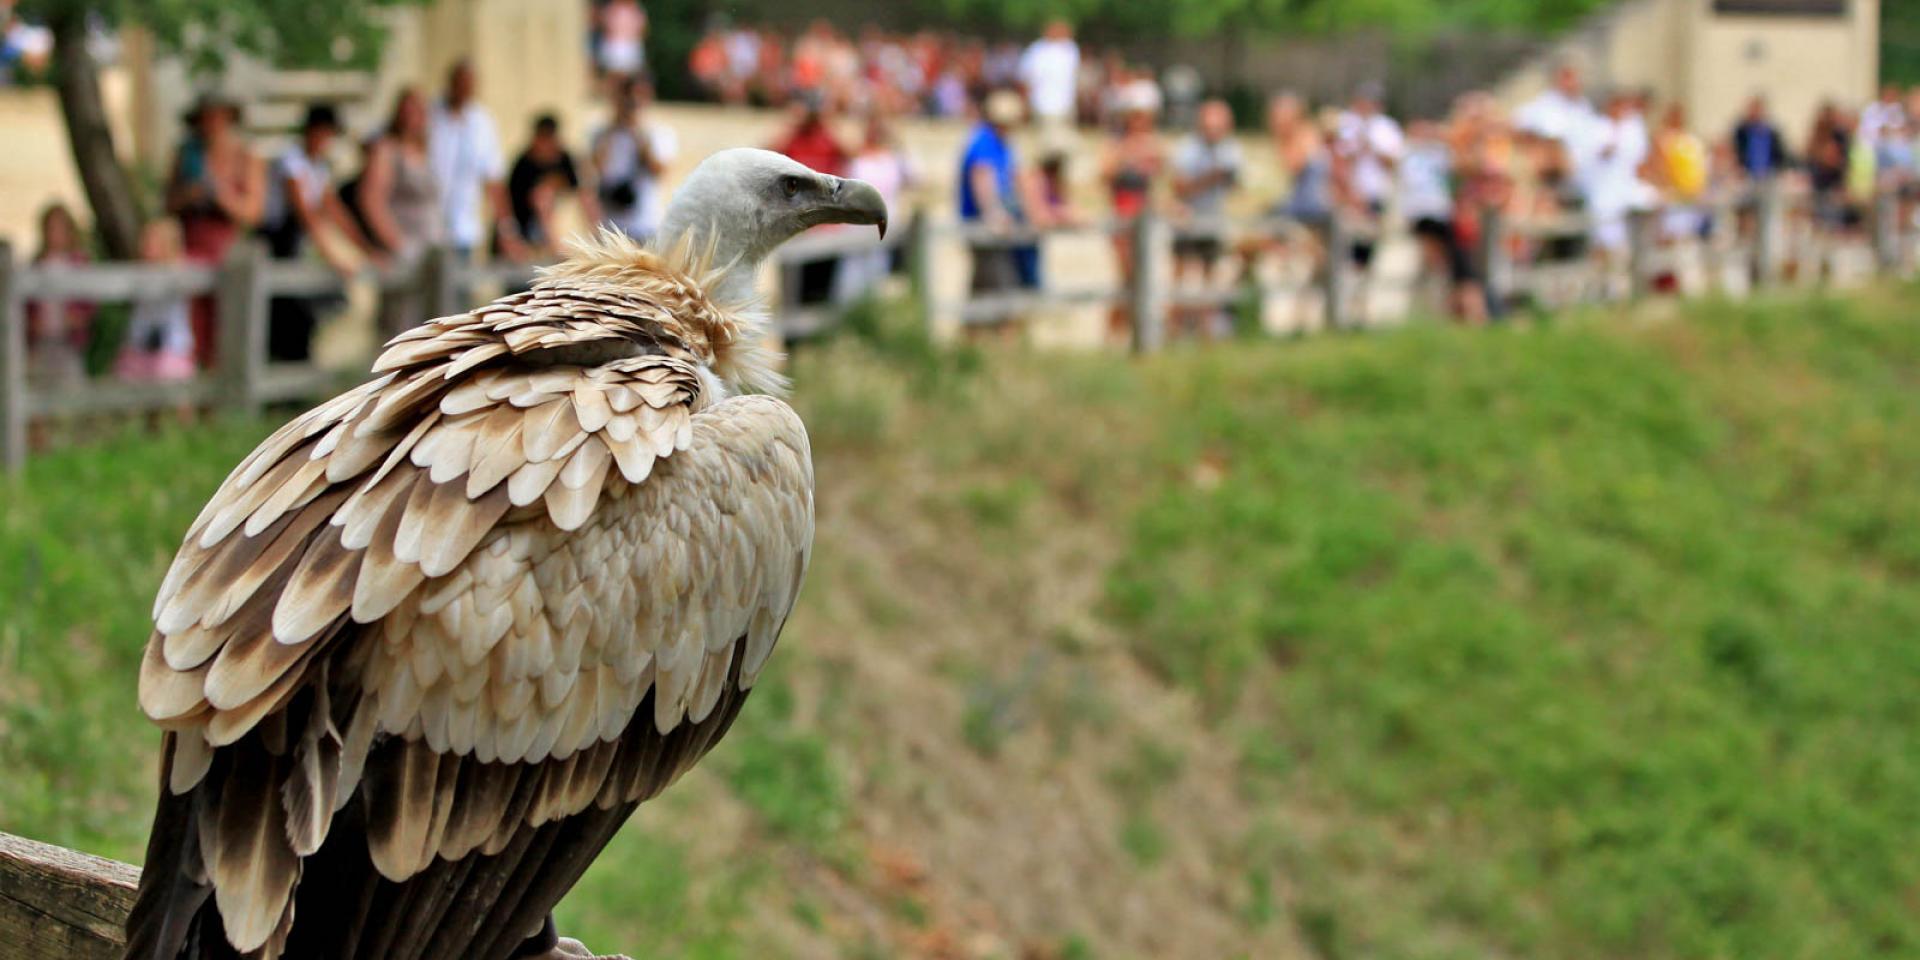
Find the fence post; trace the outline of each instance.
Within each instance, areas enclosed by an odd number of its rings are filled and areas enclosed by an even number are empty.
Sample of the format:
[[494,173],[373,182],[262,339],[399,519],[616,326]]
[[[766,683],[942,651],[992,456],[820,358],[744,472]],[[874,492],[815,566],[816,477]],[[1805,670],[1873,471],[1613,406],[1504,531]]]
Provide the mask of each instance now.
[[1132,325],[1134,353],[1144,354],[1156,352],[1163,346],[1168,300],[1167,277],[1162,269],[1165,252],[1169,253],[1171,232],[1166,222],[1151,209],[1143,212],[1132,222],[1130,240],[1133,259],[1132,283],[1128,294]]
[[1654,284],[1654,265],[1657,243],[1657,214],[1654,210],[1636,209],[1628,213],[1629,244],[1628,261],[1630,299],[1636,300],[1644,299],[1652,293]]
[[917,207],[909,221],[905,240],[909,285],[916,303],[921,311],[930,336],[938,335],[937,296],[935,281],[936,262],[934,252],[932,217],[924,207]]
[[417,276],[418,306],[424,313],[420,321],[454,315],[465,309],[460,303],[462,288],[462,266],[454,250],[443,245],[430,248],[422,255]]
[[1901,270],[1903,257],[1900,217],[1900,200],[1897,190],[1883,185],[1875,194],[1874,224],[1874,240],[1879,269],[1885,274],[1896,274]]
[[1756,187],[1756,219],[1754,249],[1754,285],[1760,288],[1774,286],[1779,278],[1785,234],[1784,214],[1777,176],[1769,176]]
[[0,468],[9,473],[19,469],[25,462],[28,424],[26,370],[27,341],[23,310],[17,288],[19,266],[15,261],[11,244],[0,239]]
[[233,245],[218,269],[216,284],[219,377],[226,404],[250,416],[257,416],[261,409],[257,386],[265,364],[270,302],[264,281],[265,256],[257,243],[245,239]]
[[1481,230],[1479,255],[1482,264],[1484,281],[1483,293],[1486,298],[1489,316],[1497,318],[1503,315],[1511,296],[1513,285],[1513,263],[1508,242],[1504,211],[1496,204],[1485,204],[1480,207]]
[[1352,243],[1344,215],[1336,210],[1329,219],[1325,256],[1326,261],[1322,279],[1324,296],[1325,326],[1330,332],[1347,329],[1351,305],[1350,301]]

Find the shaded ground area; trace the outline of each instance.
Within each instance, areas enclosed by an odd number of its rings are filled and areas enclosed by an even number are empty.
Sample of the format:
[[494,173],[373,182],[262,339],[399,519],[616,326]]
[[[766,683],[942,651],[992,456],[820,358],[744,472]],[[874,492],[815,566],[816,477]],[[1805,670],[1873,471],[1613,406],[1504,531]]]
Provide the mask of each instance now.
[[[1920,495],[1920,332],[1904,309],[1912,291],[1880,290],[1863,297],[1585,315],[1530,329],[1463,331],[1422,327],[1377,336],[1180,350],[1152,359],[936,351],[894,310],[856,318],[847,337],[797,358],[797,400],[817,445],[820,522],[814,571],[767,681],[710,760],[639,815],[568,903],[564,920],[590,943],[644,957],[1765,957],[1913,955],[1920,832]],[[0,828],[130,859],[143,841],[154,737],[133,708],[132,683],[152,592],[178,537],[206,495],[267,426],[245,423],[72,450],[34,459],[0,510]]]

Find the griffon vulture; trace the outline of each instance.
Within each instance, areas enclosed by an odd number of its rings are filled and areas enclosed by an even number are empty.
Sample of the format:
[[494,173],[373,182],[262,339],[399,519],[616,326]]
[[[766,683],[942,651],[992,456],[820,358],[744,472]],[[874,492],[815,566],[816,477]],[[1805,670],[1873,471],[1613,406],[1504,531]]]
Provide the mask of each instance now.
[[521,292],[462,315],[433,320],[394,339],[373,367],[376,378],[296,418],[236,467],[191,527],[159,591],[138,685],[141,710],[164,729],[161,790],[125,955],[142,960],[230,957],[403,960],[581,956],[579,944],[557,938],[549,913],[630,814],[698,760],[727,730],[767,659],[800,588],[814,529],[808,436],[792,409],[761,392],[778,386],[752,293],[755,267],[783,241],[818,223],[886,224],[886,205],[871,185],[827,176],[764,150],[728,150],[701,163],[671,205],[657,251],[605,233]]

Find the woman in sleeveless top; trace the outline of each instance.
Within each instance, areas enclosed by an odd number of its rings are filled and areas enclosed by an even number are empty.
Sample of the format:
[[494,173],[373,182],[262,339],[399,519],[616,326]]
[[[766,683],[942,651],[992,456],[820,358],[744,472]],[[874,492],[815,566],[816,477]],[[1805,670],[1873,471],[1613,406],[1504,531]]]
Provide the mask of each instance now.
[[1277,212],[1311,227],[1323,228],[1330,219],[1333,205],[1332,164],[1327,141],[1314,125],[1303,100],[1293,94],[1281,94],[1275,98],[1269,109],[1269,125],[1280,164],[1289,184],[1289,193]]
[[420,255],[441,241],[440,188],[431,168],[428,153],[428,115],[424,99],[416,89],[406,88],[397,96],[391,120],[383,134],[370,146],[365,173],[357,190],[357,205],[369,237],[378,248],[394,258],[400,269],[393,283],[383,284],[380,326],[386,336],[396,334],[425,318],[414,315],[416,305],[409,282]]
[[360,191],[360,206],[375,243],[386,252],[408,262],[439,241],[439,187],[428,160],[428,118],[424,98],[410,87],[399,94],[388,129],[372,147]]
[[[185,255],[190,262],[216,264],[224,258],[234,241],[258,223],[265,209],[266,177],[264,163],[252,153],[234,128],[240,116],[237,105],[211,96],[202,98],[185,119],[193,133],[180,145],[168,183],[167,209],[180,223]],[[212,297],[199,297],[191,304],[196,361],[203,369],[212,367],[217,357],[217,321]]]
[[[1105,179],[1115,216],[1124,224],[1129,224],[1148,208],[1154,183],[1164,170],[1165,157],[1158,133],[1154,125],[1158,96],[1150,81],[1135,80],[1121,94],[1123,114],[1120,128],[1109,147],[1105,164]],[[1121,229],[1113,237],[1116,261],[1123,284],[1130,284],[1135,270],[1132,230]],[[1116,306],[1109,316],[1110,336],[1117,340],[1130,339],[1132,328],[1131,312],[1124,306]]]

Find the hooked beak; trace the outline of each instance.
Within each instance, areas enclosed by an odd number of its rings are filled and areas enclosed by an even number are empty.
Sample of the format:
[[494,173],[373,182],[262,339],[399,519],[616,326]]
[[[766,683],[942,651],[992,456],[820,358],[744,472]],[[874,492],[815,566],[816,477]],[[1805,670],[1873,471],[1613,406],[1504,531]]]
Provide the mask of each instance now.
[[885,200],[877,189],[864,181],[848,179],[835,179],[828,211],[828,222],[877,226],[880,238],[884,240],[888,225],[888,210]]

